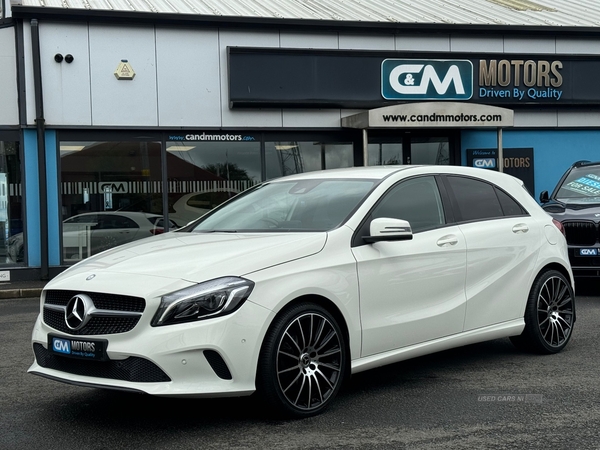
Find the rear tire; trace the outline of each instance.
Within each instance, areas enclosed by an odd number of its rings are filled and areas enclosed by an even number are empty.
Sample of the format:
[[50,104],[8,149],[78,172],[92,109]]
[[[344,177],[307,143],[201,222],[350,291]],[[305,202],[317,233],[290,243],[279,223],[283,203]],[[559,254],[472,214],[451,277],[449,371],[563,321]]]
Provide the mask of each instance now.
[[302,303],[293,306],[276,318],[266,336],[260,355],[257,378],[257,389],[260,395],[279,413],[287,417],[302,418],[317,415],[329,407],[339,390],[344,380],[348,363],[348,352],[345,336],[334,316],[321,306],[311,303]]
[[546,270],[539,275],[534,282],[528,298],[524,317],[525,321],[525,329],[521,335],[509,338],[517,348],[543,354],[558,353],[566,346],[571,337],[575,319],[575,302],[574,291],[567,278],[557,270]]

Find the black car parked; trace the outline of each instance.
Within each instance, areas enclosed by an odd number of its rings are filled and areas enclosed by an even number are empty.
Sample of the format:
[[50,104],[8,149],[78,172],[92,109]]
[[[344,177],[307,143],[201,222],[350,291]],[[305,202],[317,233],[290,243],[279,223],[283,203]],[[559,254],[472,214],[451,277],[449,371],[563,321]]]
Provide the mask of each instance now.
[[568,243],[569,257],[575,277],[600,277],[600,162],[578,161],[571,166],[561,178],[551,195],[545,190],[540,195],[540,201],[544,209],[555,219],[562,223]]

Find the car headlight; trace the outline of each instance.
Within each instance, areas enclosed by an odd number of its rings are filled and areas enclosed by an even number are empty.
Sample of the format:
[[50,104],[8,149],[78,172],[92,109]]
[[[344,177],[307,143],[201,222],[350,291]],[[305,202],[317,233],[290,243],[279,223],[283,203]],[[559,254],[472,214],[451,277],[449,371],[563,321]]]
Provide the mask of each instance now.
[[161,303],[152,321],[151,326],[158,326],[176,324],[200,320],[228,314],[240,307],[249,296],[254,286],[253,281],[237,277],[223,277],[198,284],[166,295],[161,298]]

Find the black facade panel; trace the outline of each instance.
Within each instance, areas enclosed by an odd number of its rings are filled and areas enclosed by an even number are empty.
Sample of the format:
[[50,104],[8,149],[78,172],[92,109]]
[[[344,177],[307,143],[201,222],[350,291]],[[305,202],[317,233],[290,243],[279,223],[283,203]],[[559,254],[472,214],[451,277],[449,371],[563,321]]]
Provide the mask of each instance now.
[[[403,99],[387,100],[382,95],[382,86],[386,81],[382,75],[382,64],[385,59],[450,60],[470,61],[473,67],[472,80],[472,98],[464,101],[509,107],[523,105],[540,105],[556,107],[579,105],[593,105],[600,102],[600,85],[595,74],[600,73],[600,61],[590,56],[514,54],[472,54],[417,52],[252,48],[241,47],[229,47],[229,95],[230,107],[299,107],[372,108],[387,106],[416,99]],[[487,78],[481,74],[485,69]],[[438,75],[443,80],[444,72]]]
[[327,52],[309,53],[268,52],[264,53],[236,53],[234,48],[230,48],[229,67],[229,89],[231,106],[263,106],[342,107],[351,105],[360,106],[377,103],[380,96],[380,73],[381,57],[375,56],[357,58],[351,54],[332,54]]

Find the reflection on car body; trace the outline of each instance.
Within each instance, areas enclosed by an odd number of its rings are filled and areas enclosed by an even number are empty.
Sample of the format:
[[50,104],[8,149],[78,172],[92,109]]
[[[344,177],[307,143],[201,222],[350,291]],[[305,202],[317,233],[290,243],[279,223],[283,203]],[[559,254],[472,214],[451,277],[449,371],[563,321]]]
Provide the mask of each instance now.
[[[35,360],[28,372],[77,385],[136,391],[162,396],[241,396],[259,392],[274,410],[296,418],[319,414],[331,404],[347,376],[368,369],[441,350],[491,339],[509,337],[517,347],[540,353],[557,353],[568,344],[575,321],[573,281],[564,235],[517,179],[505,174],[473,168],[449,166],[380,166],[305,173],[278,179],[251,188],[178,231],[120,246],[75,265],[47,284],[41,298],[42,311],[34,326],[32,341]],[[93,345],[94,351],[73,350],[73,342]]]
[[194,192],[182,195],[173,205],[173,212],[169,214],[170,219],[176,222],[179,226],[183,226],[197,219],[217,206],[233,197],[240,192],[234,189],[216,187],[206,191],[198,192]]

